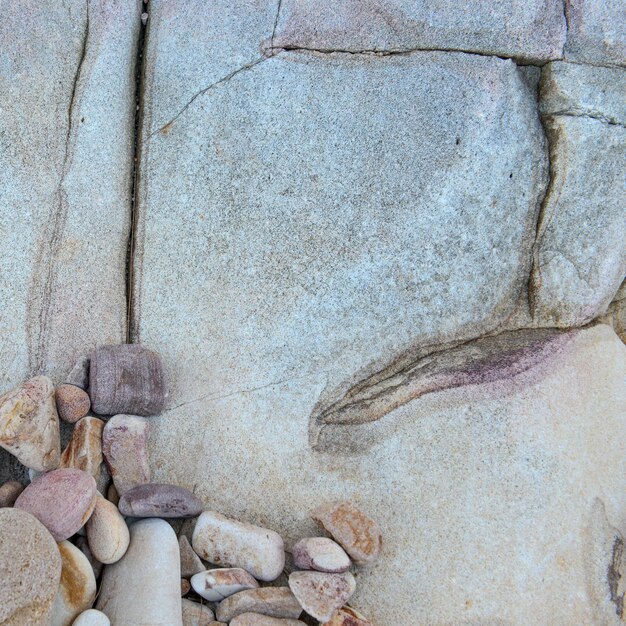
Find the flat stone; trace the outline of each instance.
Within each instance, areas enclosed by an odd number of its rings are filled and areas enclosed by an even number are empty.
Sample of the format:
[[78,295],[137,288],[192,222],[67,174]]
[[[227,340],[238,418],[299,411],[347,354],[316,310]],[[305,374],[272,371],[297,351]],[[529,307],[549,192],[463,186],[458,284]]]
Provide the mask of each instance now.
[[237,616],[244,613],[257,613],[273,617],[297,619],[302,612],[302,607],[288,587],[268,587],[241,591],[224,599],[217,605],[216,616],[219,621],[230,622]]
[[117,491],[121,496],[127,491],[138,485],[150,482],[150,469],[146,449],[150,424],[144,418],[131,415],[117,415],[108,420],[103,430],[102,441],[103,454]]
[[37,471],[48,471],[59,466],[60,459],[60,434],[58,417],[54,399],[54,388],[50,378],[38,376],[27,381],[15,389],[0,396],[0,446],[12,454],[25,466]]
[[92,514],[86,525],[87,536],[90,549],[94,557],[103,564],[110,564],[119,561],[127,551],[130,540],[129,530],[124,519],[115,505],[98,494],[96,504]]
[[12,507],[17,498],[24,489],[24,487],[19,481],[8,481],[0,486],[0,508],[7,507]]
[[7,626],[22,626],[26,624],[36,626],[47,626],[49,622],[50,610],[57,591],[61,574],[61,559],[57,545],[47,529],[34,517],[27,512],[12,508],[0,508],[0,568],[2,572],[0,579],[0,623]]
[[620,126],[610,125],[594,119],[564,116],[558,116],[545,121],[551,144],[552,183],[545,201],[538,236],[538,247],[531,288],[535,321],[543,325],[567,327],[583,325],[607,310],[626,273],[626,249],[622,244],[626,236],[626,222],[623,218],[623,179],[626,172],[622,158],[626,144],[626,129]]
[[337,574],[309,571],[299,571],[290,573],[289,580],[289,586],[305,611],[310,615],[322,622],[330,620],[337,609],[341,608],[353,594],[356,589],[356,582],[353,575],[348,572]]
[[258,579],[265,581],[275,580],[282,572],[285,563],[283,539],[276,532],[247,523],[234,520],[212,511],[205,511],[199,517],[192,536],[192,546],[196,553],[209,562],[224,567],[241,567]]
[[91,405],[89,395],[82,388],[69,384],[62,384],[56,390],[55,396],[57,409],[60,418],[69,423],[73,424],[88,414]]
[[363,616],[351,607],[346,606],[339,609],[329,621],[325,622],[322,626],[372,626],[372,624]]
[[292,552],[295,567],[306,570],[316,570],[324,572],[339,573],[346,571],[351,567],[351,560],[344,550],[336,543],[330,539],[323,537],[303,538],[294,545]]
[[185,578],[190,578],[196,574],[205,571],[206,568],[191,546],[188,539],[184,534],[179,537],[179,546],[181,565],[181,575]]
[[203,504],[193,493],[183,487],[167,484],[157,484],[151,483],[137,486],[125,492],[121,497],[118,505],[121,513],[126,516],[137,517],[185,518],[197,517],[202,512]]
[[73,622],[72,626],[110,626],[111,623],[104,613],[94,609],[89,609],[81,613]]
[[89,356],[83,354],[77,361],[69,373],[65,378],[64,383],[78,387],[83,390],[87,391],[89,384]]
[[42,522],[50,532],[56,541],[62,541],[72,536],[87,522],[96,504],[96,485],[92,476],[85,472],[74,468],[68,468],[51,471],[40,476],[27,486],[17,499],[15,503],[15,507],[29,512]]
[[427,4],[401,0],[386,0],[372,4],[353,0],[336,5],[329,0],[318,2],[314,0],[283,0],[273,41],[275,46],[323,50],[370,51],[409,51],[419,49],[446,49],[519,58],[523,60],[539,62],[561,57],[566,33],[566,26],[562,4],[555,0],[533,0],[526,2],[512,0],[498,4],[477,2],[454,4],[441,0],[432,1]]
[[8,51],[0,76],[3,145],[8,147],[0,157],[2,204],[0,222],[3,244],[0,256],[0,275],[10,277],[0,291],[0,310],[4,311],[0,347],[0,386],[3,390],[20,382],[32,372],[43,373],[61,382],[79,356],[99,344],[124,341],[126,333],[126,307],[125,278],[133,162],[133,125],[135,113],[135,82],[136,44],[140,23],[138,16],[139,3],[115,0],[93,4],[78,0],[40,0],[33,11],[13,2],[4,9],[0,33],[2,48]]
[[543,115],[560,115],[587,116],[614,124],[626,125],[626,72],[620,68],[607,68],[563,62],[552,62],[543,67],[541,79],[541,89],[540,110]]
[[68,541],[63,541],[58,544],[62,562],[62,568],[59,588],[54,601],[51,617],[51,623],[55,626],[70,626],[78,615],[92,606],[96,596],[96,582],[93,570],[89,561],[82,551]]
[[357,565],[368,565],[378,560],[382,542],[382,532],[379,525],[351,502],[347,501],[337,501],[328,504],[320,505],[311,512],[311,517],[335,539],[346,551]]
[[90,355],[90,376],[89,391],[94,413],[105,415],[128,414],[146,416],[158,414],[163,409],[167,394],[161,360],[157,353],[137,344],[121,344],[117,345],[99,347]]
[[191,584],[195,592],[202,597],[209,601],[218,602],[234,594],[244,590],[258,588],[259,584],[249,573],[242,569],[238,568],[225,568],[204,571],[194,575],[191,579]]
[[182,622],[183,626],[210,626],[215,623],[213,611],[206,605],[201,604],[183,598],[181,601],[182,605]]
[[566,4],[568,26],[567,39],[565,50],[565,58],[572,61],[602,65],[626,65],[626,11],[623,4],[620,0],[575,0]]
[[75,424],[70,441],[61,456],[60,468],[73,468],[82,470],[90,474],[98,484],[100,480],[103,461],[102,446],[102,434],[105,422],[92,416],[85,416]]
[[286,619],[281,619],[255,613],[245,613],[234,618],[230,623],[231,626],[305,626],[304,622],[298,620]]
[[135,626],[139,624],[147,626],[182,626],[182,611],[180,591],[180,560],[176,535],[168,523],[159,519],[148,519],[135,522],[130,527],[130,545],[124,557],[119,561],[105,568],[96,608],[105,613],[115,626]]

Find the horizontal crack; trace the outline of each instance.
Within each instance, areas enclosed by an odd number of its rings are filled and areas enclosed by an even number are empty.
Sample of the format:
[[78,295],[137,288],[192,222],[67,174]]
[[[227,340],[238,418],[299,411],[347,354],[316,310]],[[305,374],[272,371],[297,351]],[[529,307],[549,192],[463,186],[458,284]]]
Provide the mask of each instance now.
[[626,124],[620,122],[597,111],[583,112],[572,111],[570,108],[565,110],[557,111],[552,111],[543,117],[556,117],[560,116],[564,117],[585,118],[595,120],[611,126],[616,126],[626,128]]

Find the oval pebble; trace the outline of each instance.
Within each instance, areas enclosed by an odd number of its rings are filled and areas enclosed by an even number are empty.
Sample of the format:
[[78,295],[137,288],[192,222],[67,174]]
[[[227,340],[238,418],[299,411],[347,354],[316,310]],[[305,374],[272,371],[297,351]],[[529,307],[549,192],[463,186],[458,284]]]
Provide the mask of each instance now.
[[18,497],[24,489],[24,487],[19,481],[7,481],[0,488],[0,508],[8,507],[12,507]]
[[184,578],[181,578],[181,597],[185,596],[189,593],[191,589],[191,585],[189,580]]
[[208,606],[182,598],[181,602],[182,606],[182,616],[183,626],[210,626],[215,623],[213,611]]
[[202,503],[195,495],[185,488],[173,485],[152,483],[139,485],[129,490],[122,495],[118,504],[120,512],[124,515],[133,517],[186,518],[197,517],[202,511]]
[[258,588],[259,584],[248,572],[240,568],[226,568],[203,571],[191,577],[191,585],[196,593],[207,600],[212,601],[220,601],[227,597],[244,590]]
[[77,386],[70,384],[62,384],[57,387],[55,395],[57,411],[60,418],[71,425],[87,415],[91,406],[89,395],[84,390]]
[[253,525],[233,520],[213,511],[204,511],[198,519],[192,537],[192,546],[198,555],[211,563],[222,566],[243,568],[260,581],[274,581],[283,571],[285,560],[283,539],[276,532]]
[[50,532],[57,542],[63,541],[76,533],[88,520],[94,508],[96,501],[96,483],[92,476],[81,470],[69,468],[52,471],[40,476],[27,486],[17,499],[15,503],[15,507],[29,512],[42,522]]
[[111,622],[105,614],[95,609],[88,609],[80,614],[73,622],[71,626],[110,626]]
[[98,494],[92,515],[86,525],[87,537],[91,552],[96,560],[104,564],[111,564],[120,560],[126,552],[130,541],[130,536],[127,524],[115,505]]
[[230,626],[306,626],[305,623],[299,620],[276,618],[256,613],[245,613],[236,617],[230,622]]
[[295,544],[292,551],[295,566],[299,569],[308,570],[315,570],[330,573],[339,573],[347,571],[351,565],[351,560],[344,550],[337,543],[330,539],[325,537],[303,538]]
[[297,619],[302,612],[302,607],[292,592],[288,587],[267,587],[242,591],[228,597],[219,603],[216,610],[216,616],[219,621],[227,622],[244,613],[257,613],[274,617],[282,618]]

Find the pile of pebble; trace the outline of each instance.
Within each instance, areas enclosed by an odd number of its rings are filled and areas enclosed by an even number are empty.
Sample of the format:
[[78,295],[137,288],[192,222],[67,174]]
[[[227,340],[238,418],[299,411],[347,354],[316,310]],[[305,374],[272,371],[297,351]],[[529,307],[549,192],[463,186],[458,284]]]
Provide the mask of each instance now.
[[[147,448],[150,416],[163,411],[167,396],[161,361],[156,353],[139,345],[102,346],[78,363],[64,382],[55,389],[50,379],[39,375],[0,397],[0,446],[15,456],[29,471],[31,482],[26,487],[14,480],[0,486],[0,625],[101,626],[161,625],[182,626],[292,626],[318,623],[327,626],[371,626],[367,620],[346,604],[357,588],[351,566],[371,564],[378,558],[382,540],[379,526],[349,501],[325,503],[312,511],[311,516],[330,536],[303,538],[291,547],[288,566],[283,539],[276,532],[205,510],[201,501],[190,491],[180,486],[152,483]],[[174,532],[174,522],[197,518],[191,537]],[[61,454],[60,419],[74,426],[69,442]],[[88,412],[110,417],[106,422]]]

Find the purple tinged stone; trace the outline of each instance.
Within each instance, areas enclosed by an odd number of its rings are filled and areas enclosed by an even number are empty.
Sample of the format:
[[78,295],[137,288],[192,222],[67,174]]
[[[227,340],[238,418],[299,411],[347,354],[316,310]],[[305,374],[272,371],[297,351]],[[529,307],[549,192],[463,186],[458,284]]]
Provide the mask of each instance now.
[[119,510],[123,515],[132,517],[187,518],[197,517],[202,512],[203,506],[201,501],[187,489],[174,485],[149,483],[136,486],[122,495],[119,502]]

